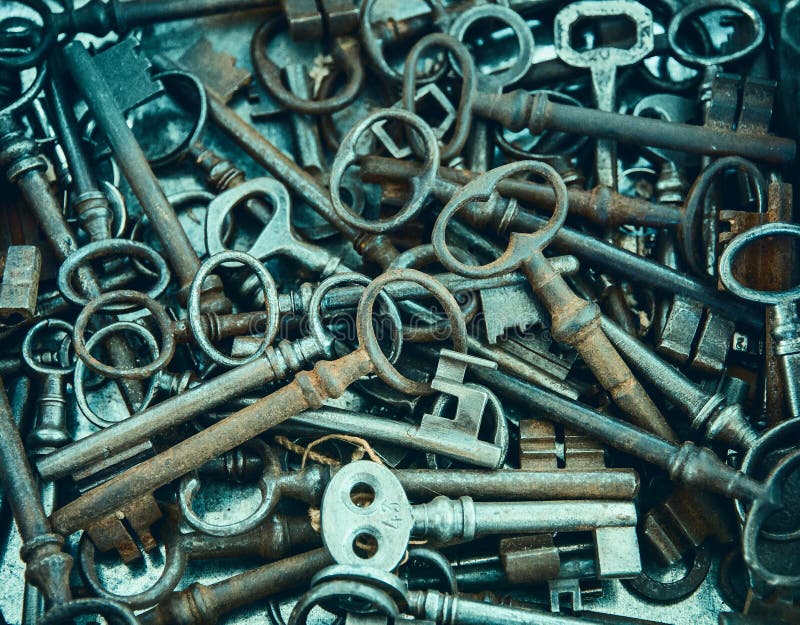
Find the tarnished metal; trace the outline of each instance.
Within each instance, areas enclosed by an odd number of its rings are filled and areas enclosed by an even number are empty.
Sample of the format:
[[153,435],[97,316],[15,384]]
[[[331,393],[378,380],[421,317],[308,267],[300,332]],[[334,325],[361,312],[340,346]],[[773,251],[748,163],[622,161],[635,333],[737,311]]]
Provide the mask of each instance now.
[[795,244],[797,1],[722,1],[380,0],[96,0],[60,8],[38,0],[11,0],[0,7],[0,165],[7,183],[0,192],[0,371],[11,398],[0,388],[0,537],[0,620],[23,625],[57,625],[97,618],[124,625],[382,622],[679,625],[797,622],[800,532],[796,516],[800,402]]

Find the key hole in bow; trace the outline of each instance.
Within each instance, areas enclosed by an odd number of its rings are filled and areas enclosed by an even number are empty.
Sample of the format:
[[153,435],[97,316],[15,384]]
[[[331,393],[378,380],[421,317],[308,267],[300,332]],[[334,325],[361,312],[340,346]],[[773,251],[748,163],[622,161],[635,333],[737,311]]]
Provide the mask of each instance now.
[[[728,54],[745,48],[756,39],[756,28],[752,19],[734,8],[715,6],[712,2],[709,7],[698,9],[681,22],[676,34],[675,41],[684,51],[696,56],[705,56],[711,54]],[[698,32],[702,32],[703,36],[698,36]]]
[[478,71],[485,76],[496,74],[512,68],[517,62],[521,51],[519,39],[512,28],[506,20],[492,17],[485,17],[472,23],[465,31],[462,40],[474,58]]
[[637,42],[637,31],[636,22],[626,15],[612,15],[610,16],[588,16],[577,19],[570,27],[569,39],[570,45],[576,52],[586,52],[600,48],[614,48],[624,50],[630,50]]
[[361,531],[354,537],[352,545],[353,551],[358,557],[366,560],[375,556],[379,547],[377,539],[370,531]]
[[195,494],[192,502],[194,511],[206,522],[221,525],[233,524],[252,515],[258,508],[262,498],[257,483],[246,483],[240,484],[227,481],[205,480]]
[[226,249],[245,252],[250,252],[267,223],[262,220],[261,215],[274,213],[274,206],[270,198],[266,195],[246,196],[235,203],[227,213],[221,225],[220,237],[227,233],[227,238],[222,239]]
[[358,482],[350,489],[350,498],[353,504],[361,508],[367,508],[372,505],[375,499],[375,491],[373,487],[364,482]]

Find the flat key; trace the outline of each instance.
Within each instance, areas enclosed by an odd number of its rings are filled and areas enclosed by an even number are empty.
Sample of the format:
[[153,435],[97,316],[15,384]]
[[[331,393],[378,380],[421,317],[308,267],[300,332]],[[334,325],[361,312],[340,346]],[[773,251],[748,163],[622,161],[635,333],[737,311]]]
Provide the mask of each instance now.
[[[615,0],[611,1],[586,0],[567,5],[556,16],[554,24],[554,41],[556,52],[561,59],[570,65],[589,68],[591,72],[593,90],[598,111],[615,112],[616,73],[618,67],[635,64],[643,59],[652,51],[654,46],[652,14],[648,8],[633,0]],[[604,18],[621,17],[634,23],[636,29],[635,43],[627,49],[607,46],[602,46],[583,51],[579,51],[572,47],[570,40],[573,27],[588,18]],[[617,189],[617,161],[615,144],[607,139],[599,139],[597,143],[595,157],[596,183]]]

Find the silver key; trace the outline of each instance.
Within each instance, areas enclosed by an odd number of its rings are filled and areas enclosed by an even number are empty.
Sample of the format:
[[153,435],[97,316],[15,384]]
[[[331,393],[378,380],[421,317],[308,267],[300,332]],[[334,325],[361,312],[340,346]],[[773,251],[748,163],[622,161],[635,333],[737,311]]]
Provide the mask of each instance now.
[[[586,0],[568,5],[557,14],[554,23],[554,42],[557,54],[564,62],[572,66],[590,68],[597,109],[612,113],[615,108],[615,84],[617,67],[633,64],[643,59],[653,50],[654,44],[652,15],[649,9],[632,0]],[[576,50],[570,43],[571,30],[575,24],[588,18],[606,18],[615,16],[625,17],[634,23],[636,28],[636,41],[630,48],[625,49],[608,46],[602,46],[583,51]],[[617,189],[617,165],[615,143],[608,140],[598,140],[596,150],[596,165],[597,183]]]

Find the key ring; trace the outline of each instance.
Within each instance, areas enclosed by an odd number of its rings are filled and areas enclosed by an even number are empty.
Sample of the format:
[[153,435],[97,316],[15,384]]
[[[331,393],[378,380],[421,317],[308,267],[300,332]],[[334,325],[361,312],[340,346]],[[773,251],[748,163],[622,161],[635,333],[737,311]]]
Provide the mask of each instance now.
[[[740,471],[745,474],[755,479],[762,479],[766,468],[774,466],[776,457],[785,457],[788,450],[797,445],[800,440],[800,418],[791,418],[764,432],[759,438],[756,444],[749,449],[741,464]],[[769,540],[779,542],[794,541],[800,539],[800,528],[794,528],[786,531],[781,528],[767,527],[762,527],[760,534]],[[747,518],[748,508],[747,502],[740,499],[735,499],[734,504],[739,523],[743,526]]]
[[[38,322],[29,329],[24,337],[21,349],[21,354],[22,358],[28,367],[33,371],[40,374],[47,375],[61,376],[67,375],[75,370],[75,363],[62,367],[43,365],[34,358],[33,345],[33,340],[36,335],[47,329],[57,329],[63,331],[69,336],[73,335],[74,329],[72,325],[63,320],[55,318],[47,318]],[[64,355],[60,351],[59,356]]]
[[189,152],[195,144],[199,142],[206,129],[208,117],[208,96],[204,86],[197,76],[190,72],[182,70],[166,70],[155,75],[150,79],[154,82],[161,81],[166,91],[170,79],[178,83],[182,83],[191,88],[193,92],[192,98],[187,100],[197,104],[197,115],[193,123],[191,131],[175,148],[154,156],[147,155],[148,161],[153,169],[163,168],[181,161]]
[[431,47],[446,48],[450,53],[458,62],[462,83],[455,126],[450,141],[440,148],[440,160],[447,162],[460,154],[468,138],[471,127],[473,101],[476,89],[476,67],[472,57],[464,44],[448,33],[434,33],[424,37],[413,46],[408,55],[403,73],[402,100],[403,108],[414,113],[417,90],[416,85],[417,81],[416,68],[419,57]]
[[[563,180],[551,166],[535,161],[519,161],[501,166],[483,174],[460,189],[451,199],[439,215],[435,223],[431,238],[437,256],[446,269],[462,276],[473,278],[488,278],[515,271],[536,252],[540,253],[550,243],[564,223],[568,213],[568,200],[566,187]],[[535,173],[544,177],[553,189],[555,197],[555,208],[553,214],[544,226],[534,233],[510,233],[508,246],[501,256],[487,264],[478,266],[468,265],[458,260],[449,248],[446,239],[446,229],[450,221],[459,210],[471,202],[488,202],[496,192],[497,186],[505,179],[520,173]]]
[[[743,558],[749,570],[772,587],[784,587],[797,588],[800,584],[800,573],[789,573],[781,567],[777,570],[770,567],[759,552],[759,545],[765,538],[761,530],[762,526],[778,511],[787,505],[783,496],[781,488],[781,484],[800,469],[800,450],[796,450],[783,458],[766,479],[769,496],[758,498],[753,502],[747,517],[742,534]],[[778,541],[779,549],[783,541]]]
[[[254,361],[261,357],[273,341],[278,332],[280,320],[280,310],[277,291],[273,278],[264,266],[248,253],[229,250],[214,255],[204,261],[201,265],[192,281],[187,304],[188,319],[191,330],[197,344],[204,353],[216,363],[230,367],[234,367]],[[204,282],[214,269],[228,261],[235,261],[251,269],[260,283],[264,292],[267,315],[267,325],[264,332],[264,340],[253,354],[243,358],[234,358],[221,353],[209,340],[203,329],[200,302]]]
[[[42,89],[49,70],[47,63],[43,63],[41,66],[37,66],[37,71],[36,76],[24,92],[15,100],[1,109],[0,110],[0,118],[16,113],[27,107],[38,95]],[[0,68],[2,68],[2,56],[0,56]]]
[[[333,590],[317,595],[316,604],[333,614],[346,616],[348,612],[367,613],[372,612],[376,608],[381,611],[404,610],[408,607],[406,584],[395,574],[370,565],[365,568],[358,565],[348,564],[332,564],[318,571],[310,581],[311,590],[306,594],[313,595],[316,589],[328,588],[332,589],[344,585],[356,583],[367,589],[363,595],[356,595],[356,602],[346,592],[339,595]],[[288,622],[290,625],[296,621],[294,614],[300,604],[306,599],[305,594],[295,607]],[[380,597],[380,603],[375,603],[373,599]]]
[[[432,245],[427,244],[411,248],[402,253],[393,260],[390,266],[392,268],[417,268],[437,262],[436,252]],[[446,321],[443,320],[426,327],[403,327],[403,338],[413,343],[435,341],[445,328]],[[480,309],[479,300],[472,291],[466,292],[466,300],[463,304],[462,311],[465,323],[470,323],[478,313]],[[464,262],[472,262],[476,258],[461,248],[454,248],[455,254]]]
[[85,584],[96,594],[103,599],[121,603],[134,610],[144,609],[159,604],[171,594],[181,581],[189,560],[189,552],[186,548],[185,540],[177,528],[173,526],[173,522],[168,522],[166,536],[164,540],[164,566],[160,576],[150,587],[143,591],[128,595],[120,595],[109,590],[104,586],[97,571],[96,560],[97,549],[85,531],[81,536],[78,545],[77,560],[79,573]]
[[[674,15],[670,23],[667,34],[669,43],[676,57],[688,65],[698,67],[707,67],[716,66],[743,59],[760,47],[765,37],[766,29],[762,16],[751,5],[741,0],[699,0],[684,7]],[[685,20],[696,13],[712,11],[725,8],[735,10],[749,19],[754,29],[753,41],[743,48],[727,54],[707,55],[696,54],[682,48],[677,39],[679,31]]]
[[380,588],[359,581],[339,580],[331,580],[320,583],[304,593],[291,612],[287,625],[305,625],[310,614],[314,608],[334,601],[345,596],[352,602],[356,602],[360,605],[367,605],[371,607],[370,612],[375,611],[386,617],[387,622],[398,622],[400,612],[396,603],[388,593]]
[[[358,284],[367,287],[371,281],[369,277],[353,272],[347,272],[328,277],[316,287],[308,305],[308,324],[309,332],[316,340],[319,345],[325,347],[325,357],[333,357],[334,338],[323,322],[322,300],[331,290],[345,284]],[[381,301],[387,305],[389,317],[396,331],[392,345],[392,350],[389,356],[389,361],[394,364],[399,357],[403,343],[402,323],[395,303],[387,294],[381,293]]]
[[[145,327],[138,323],[130,321],[117,321],[101,328],[91,336],[86,345],[87,351],[91,353],[92,349],[103,339],[117,331],[124,330],[136,333],[143,338],[153,358],[157,358],[159,354],[158,343],[152,333]],[[99,428],[106,428],[119,422],[119,420],[107,420],[97,414],[90,406],[86,396],[84,379],[87,365],[79,358],[74,367],[73,384],[75,399],[81,414],[88,420]],[[157,389],[156,380],[154,376],[140,405],[136,407],[131,417],[149,406],[155,395]]]
[[[73,286],[73,279],[76,272],[89,261],[110,256],[121,256],[125,255],[149,260],[157,270],[151,273],[157,275],[159,281],[146,293],[150,298],[155,299],[164,293],[170,281],[170,273],[166,262],[163,257],[150,247],[142,243],[126,239],[112,238],[92,242],[80,247],[66,258],[59,269],[57,283],[62,295],[69,301],[77,305],[85,306],[90,302],[90,298],[82,296]],[[134,309],[136,303],[131,303],[127,305],[108,306],[106,310],[116,312],[129,312]]]
[[71,625],[76,617],[98,614],[104,617],[116,625],[139,625],[139,621],[130,609],[118,602],[101,598],[83,598],[71,600],[66,603],[55,605],[45,612],[37,621],[37,625]]
[[307,100],[299,97],[287,89],[282,81],[280,68],[271,60],[266,51],[267,44],[273,37],[278,27],[284,25],[285,20],[282,16],[265,21],[256,31],[251,40],[250,50],[255,76],[261,86],[276,100],[287,109],[306,115],[316,115],[332,113],[340,110],[353,103],[363,86],[365,77],[363,67],[360,60],[360,46],[358,40],[351,36],[341,36],[334,39],[331,54],[336,65],[344,70],[348,79],[346,84],[338,93],[323,100]]
[[[515,11],[509,7],[498,4],[476,5],[460,14],[452,24],[449,29],[450,34],[457,40],[462,43],[466,34],[475,23],[481,20],[504,22],[513,32],[519,46],[519,50],[514,62],[500,72],[489,74],[482,73],[476,64],[477,88],[482,91],[493,92],[500,92],[505,87],[521,79],[530,67],[533,59],[534,41],[532,33],[524,19]],[[461,66],[451,61],[451,65],[457,73]]]
[[732,239],[719,259],[719,277],[726,288],[736,296],[758,303],[779,306],[793,303],[800,299],[800,285],[781,291],[763,291],[745,286],[733,276],[733,265],[737,255],[748,245],[758,240],[772,236],[790,236],[800,238],[800,225],[791,223],[777,222],[771,222],[756,226],[738,235]]
[[[198,228],[202,227],[199,222],[203,220],[203,216],[197,217],[190,211],[194,208],[202,205],[206,206],[218,196],[204,189],[188,189],[168,196],[168,201],[178,215],[179,222],[185,213],[192,222],[198,224]],[[145,238],[146,227],[150,224],[146,215],[142,215],[133,223],[129,236],[130,240],[138,242],[140,238]],[[131,261],[135,268],[144,276],[155,278],[157,274],[151,270],[143,263],[134,257]],[[220,238],[226,242],[232,233],[233,223],[228,223]],[[203,240],[203,245],[197,245],[196,250],[199,259],[209,256]],[[182,221],[185,231],[188,226]],[[185,207],[189,208],[185,211],[180,211]],[[194,244],[196,237],[191,237]]]
[[[164,307],[154,299],[139,291],[127,290],[119,290],[105,293],[89,301],[79,314],[74,324],[73,341],[75,353],[86,365],[91,370],[111,379],[146,379],[167,366],[174,354],[176,345],[172,331],[171,321]],[[92,356],[88,349],[85,334],[90,319],[96,312],[105,309],[107,304],[129,302],[146,309],[150,312],[160,332],[162,343],[158,357],[147,365],[123,369],[105,364]]]
[[440,304],[449,320],[453,349],[463,353],[467,352],[467,334],[466,325],[457,302],[450,292],[439,281],[425,273],[411,269],[389,269],[373,280],[365,289],[359,301],[356,313],[357,335],[360,349],[364,350],[370,358],[375,372],[385,383],[401,392],[412,395],[428,395],[434,392],[430,384],[409,379],[397,370],[383,352],[378,342],[372,322],[374,304],[382,290],[388,283],[410,281],[426,288]]
[[441,572],[442,581],[446,583],[448,593],[454,595],[458,594],[458,584],[456,574],[451,563],[441,552],[429,547],[420,546],[408,549],[408,554],[409,560],[418,559],[425,561]]
[[[352,128],[344,137],[331,167],[330,180],[330,194],[332,206],[338,217],[353,228],[376,234],[390,231],[408,222],[418,214],[427,200],[431,189],[436,179],[440,162],[438,141],[432,129],[418,115],[406,110],[393,108],[379,110],[367,116]],[[356,148],[363,135],[377,122],[391,119],[396,119],[409,126],[417,133],[424,143],[426,154],[422,172],[416,177],[408,179],[412,191],[411,198],[391,217],[374,220],[368,220],[356,214],[344,205],[340,192],[340,186],[347,169],[357,161],[359,157]]]
[[42,23],[40,28],[42,36],[38,44],[29,52],[11,57],[0,56],[0,69],[21,71],[39,64],[43,61],[55,42],[57,34],[53,19],[53,13],[44,0],[13,0],[19,4],[25,6],[37,14]]
[[196,471],[182,477],[178,486],[177,495],[178,503],[184,519],[193,529],[208,535],[222,537],[229,537],[239,535],[252,530],[263,522],[272,512],[277,501],[274,495],[275,476],[280,468],[264,442],[256,437],[244,445],[255,451],[262,460],[264,469],[256,484],[261,494],[261,501],[256,509],[244,518],[230,524],[218,524],[209,522],[201,518],[193,509],[193,500],[201,486],[200,479]]

